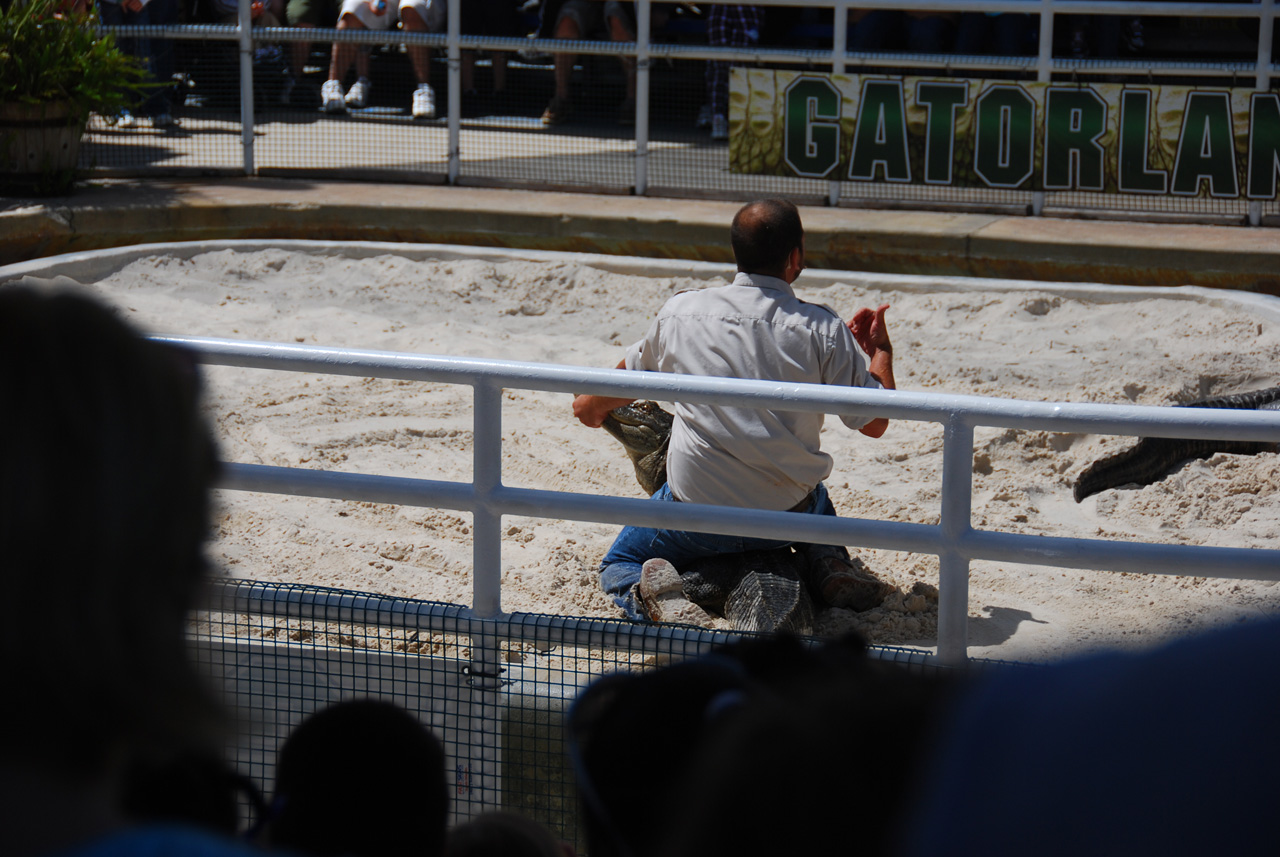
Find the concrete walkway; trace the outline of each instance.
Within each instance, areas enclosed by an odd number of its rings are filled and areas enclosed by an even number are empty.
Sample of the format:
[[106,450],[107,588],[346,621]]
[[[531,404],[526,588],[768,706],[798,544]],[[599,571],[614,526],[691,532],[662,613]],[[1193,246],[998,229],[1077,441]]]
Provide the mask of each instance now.
[[[444,186],[392,185],[276,179],[92,181],[63,199],[0,199],[0,265],[50,255],[142,243],[235,238],[400,241],[585,252],[729,262],[728,223],[741,203]],[[806,207],[802,211],[807,233],[808,262],[813,267],[879,272],[1167,286],[1200,285],[1280,295],[1280,231],[1275,228],[1073,220],[997,215]]]

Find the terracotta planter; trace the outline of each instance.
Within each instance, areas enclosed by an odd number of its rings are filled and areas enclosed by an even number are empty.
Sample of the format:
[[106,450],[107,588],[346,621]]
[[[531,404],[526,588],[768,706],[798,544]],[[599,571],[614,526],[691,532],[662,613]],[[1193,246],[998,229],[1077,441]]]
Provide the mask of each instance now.
[[69,105],[60,103],[37,105],[6,103],[0,105],[0,181],[47,188],[68,185],[77,164],[85,118],[73,114]]

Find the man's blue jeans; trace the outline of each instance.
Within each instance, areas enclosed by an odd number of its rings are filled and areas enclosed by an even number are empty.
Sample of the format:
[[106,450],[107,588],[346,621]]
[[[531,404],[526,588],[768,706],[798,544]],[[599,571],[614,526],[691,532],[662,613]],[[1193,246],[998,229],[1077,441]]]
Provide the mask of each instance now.
[[[601,562],[600,579],[602,588],[632,620],[647,621],[647,617],[636,600],[633,587],[639,582],[643,563],[650,558],[661,558],[671,562],[679,571],[696,559],[719,554],[774,549],[794,544],[790,541],[627,526],[623,529]],[[824,484],[819,483],[813,494],[811,504],[803,513],[836,516]],[[665,483],[650,499],[661,501],[677,502]],[[820,550],[843,553],[843,548],[820,546]]]

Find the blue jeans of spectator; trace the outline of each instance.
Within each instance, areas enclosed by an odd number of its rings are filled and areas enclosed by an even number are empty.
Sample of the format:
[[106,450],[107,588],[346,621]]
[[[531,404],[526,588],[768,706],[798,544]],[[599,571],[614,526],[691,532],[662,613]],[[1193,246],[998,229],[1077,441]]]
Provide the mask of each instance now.
[[[679,570],[693,560],[721,554],[774,549],[792,545],[792,541],[626,526],[620,533],[602,561],[599,574],[602,588],[631,620],[648,621],[636,599],[633,587],[639,582],[643,563],[650,558],[661,558],[670,562]],[[824,484],[818,483],[809,505],[802,513],[836,516],[835,511]],[[668,485],[664,484],[650,499],[658,501],[676,502]],[[847,555],[842,547],[812,546],[817,550]]]
[[[153,116],[171,111],[171,81],[175,66],[173,55],[172,40],[147,37],[126,37],[118,40],[122,50],[145,61],[151,79],[164,85],[151,90],[137,109],[138,114],[146,116]],[[97,3],[102,23],[107,26],[137,26],[166,25],[176,21],[176,0],[152,0],[136,12],[124,9],[118,2],[107,2]]]

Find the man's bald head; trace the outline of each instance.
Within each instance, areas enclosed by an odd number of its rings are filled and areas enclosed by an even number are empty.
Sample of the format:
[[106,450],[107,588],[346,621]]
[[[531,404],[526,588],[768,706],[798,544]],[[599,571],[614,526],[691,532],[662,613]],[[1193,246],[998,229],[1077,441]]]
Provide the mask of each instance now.
[[803,229],[796,205],[784,199],[765,199],[749,203],[738,211],[733,220],[731,231],[731,242],[738,270],[742,272],[782,277],[792,251],[803,246]]

